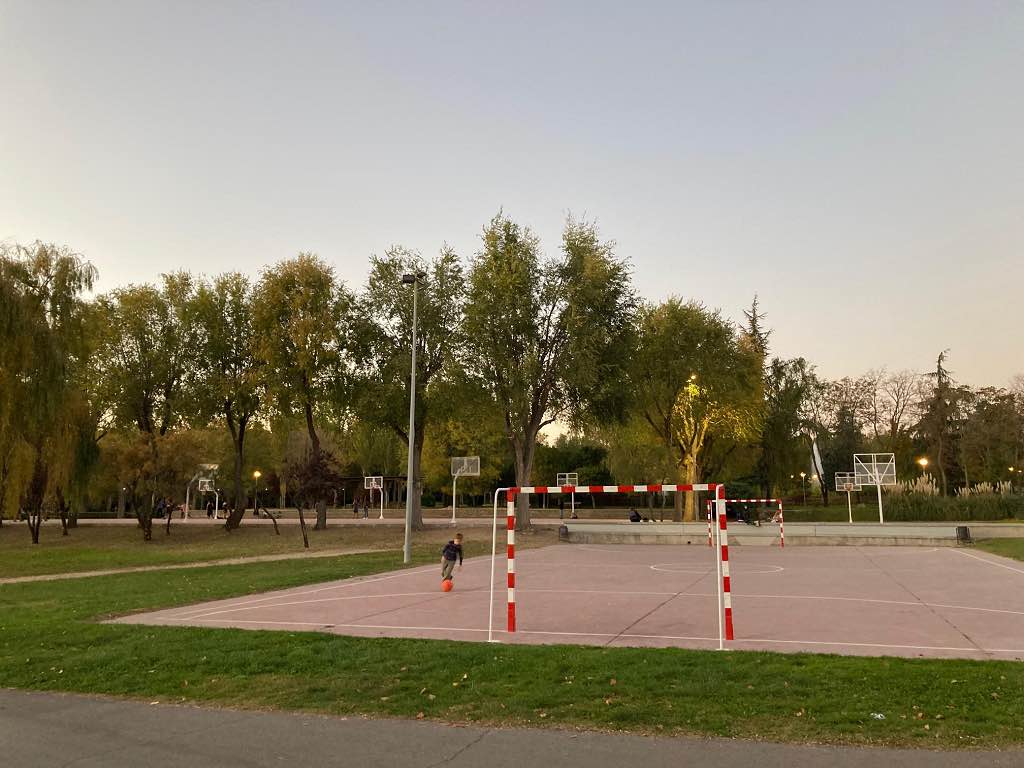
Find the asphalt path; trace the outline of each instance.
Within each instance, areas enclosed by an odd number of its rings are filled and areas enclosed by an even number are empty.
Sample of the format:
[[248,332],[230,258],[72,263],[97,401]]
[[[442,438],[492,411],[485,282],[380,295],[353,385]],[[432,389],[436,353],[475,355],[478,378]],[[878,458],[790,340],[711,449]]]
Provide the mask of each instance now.
[[463,727],[432,722],[329,717],[300,714],[209,709],[95,697],[16,691],[0,688],[0,754],[5,768],[128,766],[135,768],[205,767],[244,768],[291,765],[348,766],[363,768],[466,768],[470,766],[570,768],[594,768],[708,766],[719,768],[805,768],[825,766],[832,768],[953,768],[1024,766],[1024,752],[943,752],[785,745],[729,740],[705,740],[552,730]]

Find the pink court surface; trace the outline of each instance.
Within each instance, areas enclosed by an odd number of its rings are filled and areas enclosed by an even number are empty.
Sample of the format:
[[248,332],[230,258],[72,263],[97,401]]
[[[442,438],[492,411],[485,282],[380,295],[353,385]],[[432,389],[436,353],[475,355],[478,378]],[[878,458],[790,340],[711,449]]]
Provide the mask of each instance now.
[[[730,649],[984,659],[1024,659],[1024,565],[971,549],[898,547],[747,547],[730,548],[736,639],[726,644]],[[517,553],[517,632],[505,632],[505,561],[500,557],[495,570],[494,639],[503,643],[563,643],[618,646],[718,648],[716,570],[713,549],[698,546],[561,544]],[[440,566],[429,566],[126,617],[117,622],[274,630],[327,632],[368,637],[407,637],[473,641],[487,640],[490,557],[468,559],[448,594],[440,590]]]

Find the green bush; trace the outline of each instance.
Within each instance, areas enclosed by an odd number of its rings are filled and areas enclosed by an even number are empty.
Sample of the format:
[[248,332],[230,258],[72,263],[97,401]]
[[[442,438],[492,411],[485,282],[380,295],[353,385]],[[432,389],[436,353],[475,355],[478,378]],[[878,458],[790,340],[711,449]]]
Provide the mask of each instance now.
[[884,497],[883,504],[886,521],[993,521],[1017,518],[1024,518],[1024,494],[1005,495],[988,494],[963,497],[946,497],[917,494],[895,494]]

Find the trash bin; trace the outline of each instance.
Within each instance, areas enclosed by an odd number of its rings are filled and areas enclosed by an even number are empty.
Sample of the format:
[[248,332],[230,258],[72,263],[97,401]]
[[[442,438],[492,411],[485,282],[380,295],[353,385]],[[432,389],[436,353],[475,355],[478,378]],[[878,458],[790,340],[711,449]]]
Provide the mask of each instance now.
[[972,543],[970,532],[968,526],[956,526],[956,536],[958,544],[967,544]]

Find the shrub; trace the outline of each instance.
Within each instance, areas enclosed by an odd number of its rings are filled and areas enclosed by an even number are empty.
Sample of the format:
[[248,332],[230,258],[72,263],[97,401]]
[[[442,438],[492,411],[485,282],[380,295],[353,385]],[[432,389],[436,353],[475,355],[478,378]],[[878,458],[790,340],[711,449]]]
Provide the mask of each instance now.
[[963,496],[945,497],[911,493],[887,495],[883,502],[886,521],[986,521],[1024,518],[1024,495],[996,494],[974,494]]

